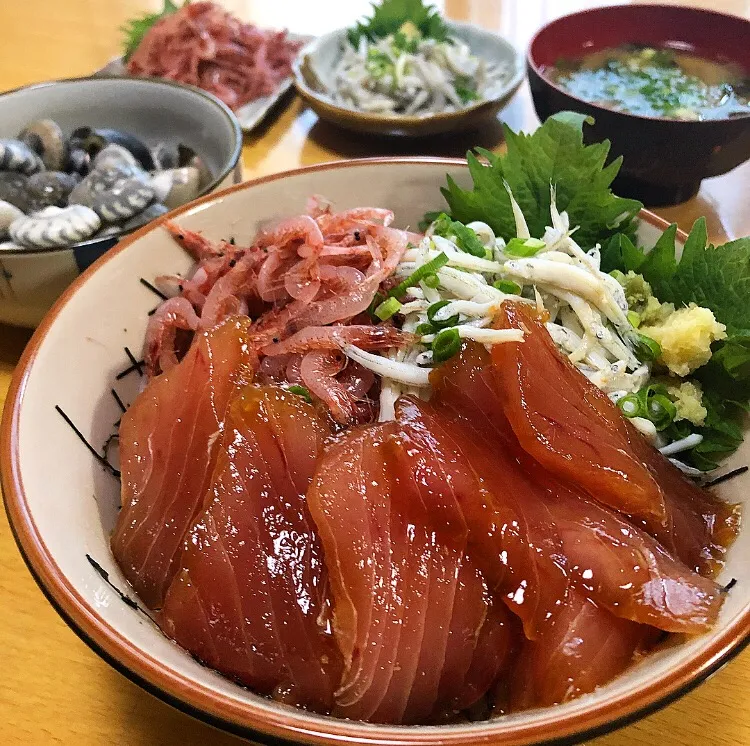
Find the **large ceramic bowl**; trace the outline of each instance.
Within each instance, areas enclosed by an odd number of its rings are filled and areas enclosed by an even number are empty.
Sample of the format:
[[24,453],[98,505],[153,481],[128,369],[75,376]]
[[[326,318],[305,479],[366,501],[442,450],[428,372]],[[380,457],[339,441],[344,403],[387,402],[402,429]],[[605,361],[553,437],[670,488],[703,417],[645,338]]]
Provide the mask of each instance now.
[[[205,668],[160,633],[144,615],[124,603],[87,559],[87,554],[103,567],[113,585],[132,594],[111,555],[108,540],[119,504],[118,481],[101,469],[56,409],[58,405],[96,448],[106,440],[121,412],[111,392],[112,387],[127,404],[135,394],[141,381],[135,371],[118,380],[115,376],[131,367],[125,348],[139,355],[149,311],[157,300],[138,280],[190,269],[191,262],[156,222],[123,241],[73,283],[37,330],[16,372],[3,419],[0,458],[7,511],[20,548],[33,574],[57,610],[88,644],[124,674],[163,700],[219,727],[258,740],[280,739],[319,746],[350,743],[384,746],[472,746],[483,743],[512,746],[579,737],[612,729],[667,703],[709,675],[742,646],[750,632],[750,531],[744,530],[730,553],[721,581],[740,580],[729,593],[714,631],[653,655],[595,693],[555,708],[530,711],[491,721],[436,727],[389,727],[323,717],[260,698]],[[326,194],[340,208],[372,204],[394,209],[398,226],[416,225],[425,211],[441,206],[440,188],[448,172],[463,186],[470,181],[465,163],[453,160],[375,159],[318,166],[243,184],[178,210],[172,217],[185,226],[215,239],[231,237],[246,242],[264,222],[301,212],[308,194]],[[726,500],[745,501],[750,490],[749,474],[723,484],[720,492]],[[641,213],[640,238],[652,244],[665,224],[650,213]],[[750,461],[748,444],[733,459],[732,464]],[[43,655],[45,642],[39,639],[39,654]]]
[[347,33],[347,29],[340,29],[317,38],[303,48],[293,65],[294,82],[298,92],[320,118],[351,130],[379,135],[408,136],[423,136],[475,128],[495,116],[508,102],[524,79],[523,59],[510,42],[498,35],[473,25],[447,21],[451,34],[467,43],[474,55],[489,62],[507,66],[508,75],[490,91],[485,98],[456,111],[432,114],[410,115],[371,113],[344,106],[334,101],[329,92],[333,87],[333,70],[341,56]]
[[573,110],[592,116],[596,123],[586,131],[587,141],[595,143],[607,138],[612,142],[611,157],[624,156],[624,164],[614,185],[616,193],[637,198],[651,206],[673,204],[689,199],[697,193],[702,179],[726,173],[750,157],[750,116],[707,121],[684,121],[647,117],[612,110],[580,99],[552,82],[548,74],[560,58],[579,58],[586,54],[622,44],[635,43],[659,47],[670,46],[718,61],[737,63],[750,77],[750,20],[697,8],[672,5],[644,5],[640,3],[591,9],[565,16],[543,27],[531,41],[527,58],[529,81],[536,111],[542,121],[558,111]]
[[[240,160],[242,135],[238,122],[230,110],[216,98],[198,89],[168,82],[127,78],[92,79],[88,78],[35,84],[0,95],[0,138],[13,138],[28,122],[49,117],[58,122],[66,134],[81,126],[118,129],[132,133],[150,146],[160,142],[183,143],[202,156],[214,178],[201,192],[205,194],[241,180]],[[23,326],[36,326],[63,289],[89,265],[117,242],[118,238],[100,238],[83,242],[72,248],[0,251],[0,322]]]

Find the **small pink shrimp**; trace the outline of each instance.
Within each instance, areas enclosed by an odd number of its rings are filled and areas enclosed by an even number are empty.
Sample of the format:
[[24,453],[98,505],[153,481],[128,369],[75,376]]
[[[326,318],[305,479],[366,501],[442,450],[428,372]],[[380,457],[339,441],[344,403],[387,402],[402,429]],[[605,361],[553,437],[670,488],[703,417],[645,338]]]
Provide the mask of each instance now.
[[166,372],[178,363],[178,359],[175,343],[178,330],[194,331],[198,330],[199,319],[190,303],[185,298],[175,297],[167,300],[158,308],[149,321],[146,333],[144,355],[148,376],[154,376],[162,372]]
[[315,194],[308,197],[306,204],[306,213],[314,219],[326,214],[330,214],[332,210],[332,203],[324,197],[320,195]]
[[311,302],[317,295],[321,286],[318,263],[318,252],[314,253],[291,266],[287,271],[284,278],[284,286],[287,293],[293,298],[302,302]]
[[233,248],[230,243],[222,242],[216,243],[211,241],[200,234],[193,231],[182,228],[172,221],[168,220],[163,223],[163,225],[178,244],[195,258],[199,261],[213,257],[223,255],[228,247]]
[[335,421],[342,425],[350,422],[354,417],[356,401],[344,385],[339,382],[336,377],[345,366],[345,360],[340,352],[324,351],[313,351],[306,354],[302,359],[300,367],[301,380],[311,393],[327,405]]
[[263,229],[256,236],[254,246],[262,248],[273,246],[283,247],[288,243],[299,240],[312,247],[322,247],[324,241],[322,232],[316,221],[309,216],[305,215],[284,220],[273,228]]
[[200,328],[206,330],[211,328],[233,315],[247,315],[247,298],[255,293],[256,277],[255,270],[258,264],[259,256],[255,253],[246,253],[235,264],[231,264],[228,272],[215,283],[206,297],[202,311]]
[[333,326],[309,326],[282,341],[269,343],[260,349],[261,354],[270,356],[283,355],[321,349],[339,349],[346,345],[351,344],[367,349],[386,349],[404,346],[416,342],[416,336],[385,325],[337,325]]

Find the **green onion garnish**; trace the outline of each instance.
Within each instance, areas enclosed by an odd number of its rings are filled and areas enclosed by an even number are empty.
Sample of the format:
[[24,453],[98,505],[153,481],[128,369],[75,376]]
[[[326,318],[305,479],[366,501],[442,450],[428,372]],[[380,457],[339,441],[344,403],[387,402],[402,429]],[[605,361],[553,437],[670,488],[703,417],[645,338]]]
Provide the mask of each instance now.
[[535,255],[541,249],[546,246],[543,240],[532,238],[525,239],[519,238],[514,238],[510,240],[502,251],[507,255],[519,257],[529,257]]
[[289,392],[300,396],[308,402],[308,403],[312,403],[312,399],[310,393],[307,388],[296,384],[288,387]]
[[414,272],[398,285],[389,291],[388,298],[399,298],[404,296],[408,289],[417,285],[429,275],[434,275],[442,267],[448,263],[448,258],[443,251],[433,259],[417,268]]
[[425,277],[423,281],[426,286],[434,289],[439,287],[440,282],[438,276],[435,274],[430,274]]
[[644,417],[646,414],[646,410],[640,397],[635,394],[629,394],[618,399],[617,405],[625,416],[629,418],[638,417]]
[[522,290],[521,286],[514,282],[509,280],[498,280],[493,283],[493,287],[504,293],[518,295]]
[[658,431],[666,429],[673,421],[676,415],[676,408],[672,401],[666,396],[662,394],[657,394],[648,398],[647,405],[647,416],[655,426]]
[[428,323],[420,323],[416,328],[415,333],[420,336],[425,336],[433,333],[434,331],[432,324]]
[[658,359],[661,355],[662,349],[657,341],[641,333],[635,333],[635,353],[641,360],[648,361],[653,361]]
[[450,304],[450,301],[442,300],[431,305],[427,310],[427,316],[434,330],[438,330],[448,327],[454,326],[458,323],[459,319],[458,315],[454,315],[444,321],[436,320],[435,316],[439,310]]
[[390,297],[378,305],[374,312],[375,316],[381,320],[384,321],[390,318],[401,309],[402,305],[396,298]]
[[464,224],[457,221],[453,221],[446,213],[441,213],[433,225],[433,232],[434,234],[454,241],[457,247],[461,250],[472,255],[479,257],[485,257],[485,248],[475,232]]
[[433,359],[436,362],[444,362],[459,352],[461,345],[461,341],[458,329],[452,328],[450,329],[444,329],[439,332],[435,338],[432,345]]
[[629,322],[634,328],[638,328],[640,326],[641,320],[640,314],[636,312],[632,311],[627,311],[627,318]]

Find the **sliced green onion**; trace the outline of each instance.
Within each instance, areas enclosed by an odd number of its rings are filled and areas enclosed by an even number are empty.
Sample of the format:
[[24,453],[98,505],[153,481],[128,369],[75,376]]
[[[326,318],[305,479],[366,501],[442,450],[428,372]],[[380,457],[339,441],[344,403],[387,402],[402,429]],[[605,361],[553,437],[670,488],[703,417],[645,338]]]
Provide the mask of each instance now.
[[641,333],[636,333],[635,338],[635,353],[642,361],[653,361],[658,359],[661,355],[662,349],[657,341]]
[[609,275],[618,281],[622,285],[626,278],[626,275],[622,271],[615,269],[610,272]]
[[474,256],[481,257],[485,257],[485,248],[475,232],[464,224],[457,221],[453,221],[446,213],[441,213],[433,225],[433,234],[453,240],[459,249]]
[[676,408],[673,402],[666,396],[662,394],[657,394],[648,398],[647,405],[647,417],[655,426],[658,432],[665,429],[673,422],[676,415]]
[[390,318],[401,309],[402,305],[396,298],[391,297],[379,304],[374,312],[378,319],[385,321]]
[[520,294],[522,289],[520,285],[512,281],[508,280],[498,280],[493,283],[493,287],[504,293],[516,295]]
[[459,352],[461,345],[461,339],[457,329],[452,328],[450,329],[444,329],[439,332],[432,343],[433,360],[436,362],[444,362]]
[[310,393],[307,388],[296,384],[288,387],[289,392],[300,396],[305,399],[308,403],[312,403],[312,399]]
[[433,333],[434,331],[432,324],[428,323],[420,323],[416,328],[415,333],[420,336],[424,336]]
[[629,394],[618,399],[617,405],[624,415],[629,418],[638,417],[644,417],[646,414],[646,410],[640,397],[635,394]]
[[444,321],[436,320],[435,317],[438,311],[448,305],[451,301],[443,300],[430,305],[427,311],[427,316],[434,330],[437,330],[457,325],[459,319],[458,315],[454,315]]
[[627,318],[629,322],[634,328],[638,328],[640,326],[641,320],[640,314],[636,312],[632,311],[627,311]]
[[444,252],[441,252],[433,259],[417,268],[413,273],[388,293],[388,297],[399,298],[405,294],[408,289],[417,285],[429,275],[434,275],[437,271],[448,263],[448,258]]
[[508,243],[503,250],[506,255],[520,257],[529,257],[535,255],[541,249],[545,247],[545,242],[539,239],[531,238],[526,239],[520,238],[513,238]]
[[434,289],[439,287],[440,281],[437,274],[430,274],[425,277],[423,281],[426,286]]

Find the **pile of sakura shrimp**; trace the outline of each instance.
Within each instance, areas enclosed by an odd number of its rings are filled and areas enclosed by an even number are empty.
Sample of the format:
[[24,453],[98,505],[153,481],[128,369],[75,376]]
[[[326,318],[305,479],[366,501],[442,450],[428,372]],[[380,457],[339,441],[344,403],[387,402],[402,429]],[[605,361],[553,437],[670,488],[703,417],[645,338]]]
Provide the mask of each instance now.
[[394,216],[391,210],[361,207],[333,214],[330,204],[318,196],[309,199],[308,214],[285,220],[273,228],[260,231],[250,246],[244,247],[225,241],[216,243],[169,221],[164,225],[173,237],[198,263],[191,277],[161,276],[155,282],[169,297],[150,318],[145,341],[145,360],[150,377],[170,371],[187,351],[195,333],[205,331],[236,315],[249,315],[253,320],[249,341],[258,356],[258,376],[266,381],[301,386],[327,406],[334,420],[343,426],[377,419],[379,383],[374,373],[341,353],[343,347],[353,345],[362,350],[386,350],[414,343],[416,336],[397,329],[391,321],[374,323],[368,311],[377,293],[396,281],[391,279],[409,244],[418,244],[423,236],[390,227]]

